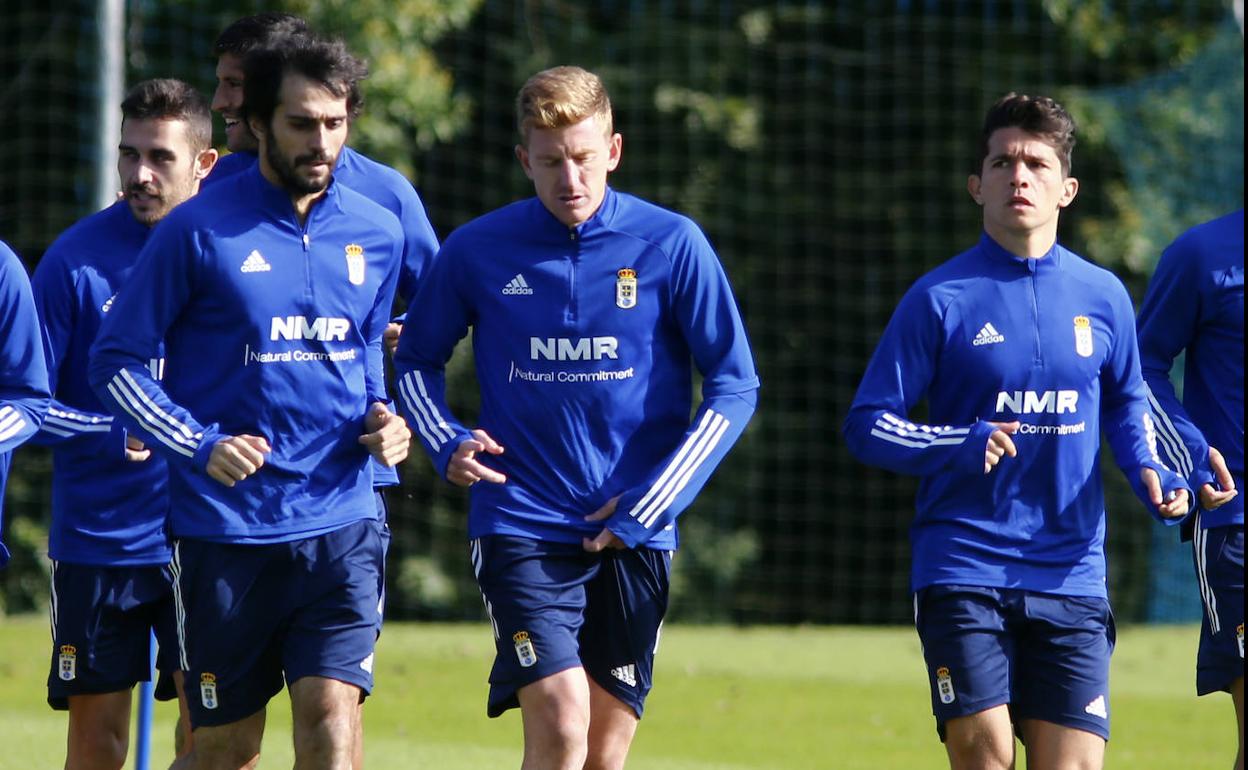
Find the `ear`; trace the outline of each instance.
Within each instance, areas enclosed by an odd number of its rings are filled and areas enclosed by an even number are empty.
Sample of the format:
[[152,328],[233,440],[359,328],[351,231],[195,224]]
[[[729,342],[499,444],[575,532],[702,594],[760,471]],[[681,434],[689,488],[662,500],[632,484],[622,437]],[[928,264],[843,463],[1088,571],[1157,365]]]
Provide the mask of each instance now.
[[209,148],[199,153],[195,161],[194,172],[194,176],[197,180],[201,180],[205,178],[209,175],[219,158],[219,154],[215,148]]
[[618,133],[614,133],[609,140],[609,150],[607,164],[607,171],[610,172],[614,171],[620,163],[622,150],[622,136]]
[[967,183],[967,188],[968,192],[972,198],[978,205],[983,206],[983,201],[981,191],[982,179],[977,175],[973,174],[968,176]]
[[515,154],[522,167],[527,178],[533,180],[533,175],[531,167],[529,155],[526,147],[522,144],[515,145]]
[[252,134],[258,141],[266,136],[265,126],[254,116],[250,116],[246,119],[248,129],[250,130]]
[[1063,181],[1063,193],[1058,202],[1059,208],[1066,208],[1075,198],[1079,188],[1079,183],[1077,179],[1073,177],[1066,177]]

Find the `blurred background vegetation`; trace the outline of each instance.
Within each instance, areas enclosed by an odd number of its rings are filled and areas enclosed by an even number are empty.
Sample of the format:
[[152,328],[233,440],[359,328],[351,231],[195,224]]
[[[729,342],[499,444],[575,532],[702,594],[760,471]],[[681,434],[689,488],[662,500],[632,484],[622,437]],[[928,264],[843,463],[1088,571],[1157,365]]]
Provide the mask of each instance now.
[[[985,107],[1008,90],[1048,94],[1065,103],[1081,126],[1074,164],[1081,195],[1062,218],[1061,241],[1121,277],[1138,301],[1160,250],[1180,231],[1243,205],[1243,34],[1231,4],[1217,0],[779,1],[343,0],[131,0],[125,4],[126,82],[167,75],[213,90],[212,42],[229,21],[264,9],[303,14],[316,29],[340,35],[371,65],[364,116],[353,130],[354,147],[403,171],[416,184],[441,238],[473,216],[532,193],[513,157],[513,95],[529,73],[554,64],[575,63],[600,72],[610,88],[625,154],[612,185],[693,216],[715,244],[738,293],[764,383],[755,422],[682,522],[682,552],[675,562],[673,619],[696,621],[886,623],[909,621],[907,529],[913,514],[914,480],[861,467],[846,452],[838,431],[867,358],[901,294],[918,276],[976,241],[980,214],[964,192]],[[0,232],[32,269],[57,233],[92,210],[91,167],[97,150],[97,2],[2,0],[0,105],[11,120],[0,140]],[[482,608],[466,559],[463,494],[436,479],[419,452],[403,467],[404,484],[391,500],[394,541],[389,563],[390,617],[426,619],[478,618]],[[1191,620],[1199,610],[1187,550],[1155,526],[1107,461],[1110,588],[1120,620]],[[46,605],[47,453],[27,446],[15,456],[4,533],[15,560],[0,578],[0,606],[12,613]],[[467,419],[476,411],[470,363],[460,355],[450,371],[453,406]]]

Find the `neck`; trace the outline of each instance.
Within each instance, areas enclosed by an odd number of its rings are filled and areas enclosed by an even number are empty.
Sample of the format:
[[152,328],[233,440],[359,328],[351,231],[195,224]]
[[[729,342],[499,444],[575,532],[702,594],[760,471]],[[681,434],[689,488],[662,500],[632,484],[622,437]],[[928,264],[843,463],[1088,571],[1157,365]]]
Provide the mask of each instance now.
[[262,175],[268,182],[279,189],[284,190],[288,194],[300,224],[304,224],[313,205],[326,194],[327,188],[314,193],[306,194],[292,192],[286,187],[281,178],[274,170],[269,163],[263,151],[259,155],[259,168]]
[[1056,241],[1056,221],[1050,226],[1032,230],[1022,231],[994,227],[985,221],[984,229],[995,242],[1015,256],[1023,258],[1036,259],[1044,257],[1052,248]]
[[325,195],[326,191],[323,190],[314,194],[298,196],[293,194],[290,197],[293,206],[301,225],[305,222],[312,206],[321,198]]

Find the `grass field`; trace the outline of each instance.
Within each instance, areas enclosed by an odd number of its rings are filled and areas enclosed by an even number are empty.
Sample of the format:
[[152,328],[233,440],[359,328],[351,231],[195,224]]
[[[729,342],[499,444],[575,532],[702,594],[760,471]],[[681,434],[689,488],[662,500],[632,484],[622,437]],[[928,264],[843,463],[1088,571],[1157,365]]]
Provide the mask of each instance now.
[[[735,628],[675,626],[665,630],[656,673],[656,684],[628,766],[635,770],[744,770],[748,768],[870,769],[947,767],[932,723],[917,638],[910,628]],[[486,626],[388,624],[377,650],[377,688],[365,710],[367,766],[374,768],[457,770],[518,767],[520,732],[517,712],[492,721],[484,716],[485,679],[492,648]],[[1234,754],[1233,714],[1227,696],[1194,697],[1191,671],[1197,629],[1190,627],[1134,627],[1121,630],[1113,675],[1114,736],[1108,747],[1108,768],[1195,770],[1229,767]],[[65,716],[46,707],[47,621],[40,617],[0,618],[0,769],[31,770],[63,766]],[[262,769],[291,767],[289,706],[282,696],[271,703]],[[164,768],[170,760],[174,709],[162,703],[157,707],[152,767]]]

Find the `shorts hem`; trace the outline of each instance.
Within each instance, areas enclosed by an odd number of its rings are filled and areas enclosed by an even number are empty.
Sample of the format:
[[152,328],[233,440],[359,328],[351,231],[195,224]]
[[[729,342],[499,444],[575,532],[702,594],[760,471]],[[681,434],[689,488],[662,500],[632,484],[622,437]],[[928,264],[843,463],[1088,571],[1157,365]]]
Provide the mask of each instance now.
[[[992,698],[971,706],[961,713],[943,718],[933,712],[936,723],[936,729],[942,743],[946,741],[946,723],[951,720],[975,715],[999,706],[1011,706],[1010,701],[1006,699]],[[1013,715],[1011,710],[1011,721],[1013,721]]]
[[92,695],[103,695],[125,691],[131,691],[139,682],[150,681],[146,679],[141,679],[127,684],[122,682],[104,683],[77,688],[72,692],[59,692],[55,694],[49,693],[47,700],[53,710],[62,711],[68,710],[68,699],[75,696]]
[[530,684],[574,668],[583,667],[583,663],[577,659],[554,664],[540,675],[526,681],[499,683],[491,682],[489,695],[487,699],[487,717],[492,718],[497,718],[507,711],[519,707],[518,690]]

